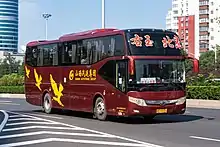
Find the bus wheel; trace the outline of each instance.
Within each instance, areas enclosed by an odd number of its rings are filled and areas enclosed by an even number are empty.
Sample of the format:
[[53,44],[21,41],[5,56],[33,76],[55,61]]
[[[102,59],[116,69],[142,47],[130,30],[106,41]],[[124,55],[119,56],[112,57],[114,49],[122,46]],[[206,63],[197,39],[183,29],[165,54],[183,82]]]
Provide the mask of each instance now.
[[43,104],[43,109],[45,113],[50,114],[52,111],[52,102],[51,97],[47,92],[44,96],[44,97],[43,101],[44,99]]
[[106,120],[107,114],[105,104],[103,98],[99,97],[100,98],[97,98],[95,103],[94,112],[95,117],[99,120],[103,120],[102,121]]

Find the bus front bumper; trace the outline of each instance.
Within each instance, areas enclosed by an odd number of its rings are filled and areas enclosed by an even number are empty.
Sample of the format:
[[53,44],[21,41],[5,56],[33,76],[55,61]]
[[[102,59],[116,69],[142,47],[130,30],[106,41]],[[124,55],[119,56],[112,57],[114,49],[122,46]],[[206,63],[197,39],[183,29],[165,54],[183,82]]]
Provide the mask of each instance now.
[[155,115],[172,114],[181,114],[185,113],[186,109],[186,99],[187,98],[183,97],[182,98],[174,100],[158,101],[148,101],[153,103],[151,104],[147,104],[147,101],[145,100],[141,102],[134,99],[133,100],[129,99],[129,102],[127,114],[129,116],[138,116]]

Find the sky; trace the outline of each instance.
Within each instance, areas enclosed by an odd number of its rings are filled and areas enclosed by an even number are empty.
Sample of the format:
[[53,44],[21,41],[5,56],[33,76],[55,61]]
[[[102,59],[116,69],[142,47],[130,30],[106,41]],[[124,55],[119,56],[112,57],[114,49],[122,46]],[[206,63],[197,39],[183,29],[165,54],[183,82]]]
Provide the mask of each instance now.
[[[56,39],[63,35],[68,33],[72,33],[94,29],[101,28],[102,24],[101,18],[102,18],[101,12],[102,12],[101,6],[102,6],[101,0],[19,0],[19,46],[26,45],[30,41],[37,40],[41,40],[45,39],[45,21],[42,16],[43,13],[48,13],[53,15],[48,21],[48,40]],[[105,0],[105,10],[106,28],[116,28],[120,29],[135,28],[165,28],[165,21],[167,12],[171,8],[172,0]]]

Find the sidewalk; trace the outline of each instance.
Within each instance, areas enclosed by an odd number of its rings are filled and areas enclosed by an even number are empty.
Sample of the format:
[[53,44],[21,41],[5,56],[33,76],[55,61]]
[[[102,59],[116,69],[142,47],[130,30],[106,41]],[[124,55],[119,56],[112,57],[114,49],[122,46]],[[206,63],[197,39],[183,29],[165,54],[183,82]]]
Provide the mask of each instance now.
[[[187,107],[202,108],[216,109],[220,109],[220,100],[205,100],[191,99],[187,99]],[[23,94],[0,94],[0,98],[15,98],[24,99],[25,97],[25,95]]]

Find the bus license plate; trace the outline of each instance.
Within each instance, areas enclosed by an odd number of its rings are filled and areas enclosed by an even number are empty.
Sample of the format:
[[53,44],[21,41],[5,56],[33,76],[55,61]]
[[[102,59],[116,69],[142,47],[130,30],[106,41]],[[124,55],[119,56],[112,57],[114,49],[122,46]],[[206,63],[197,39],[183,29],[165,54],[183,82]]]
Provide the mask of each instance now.
[[156,113],[167,113],[167,109],[158,109],[157,108]]

